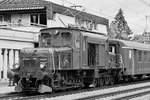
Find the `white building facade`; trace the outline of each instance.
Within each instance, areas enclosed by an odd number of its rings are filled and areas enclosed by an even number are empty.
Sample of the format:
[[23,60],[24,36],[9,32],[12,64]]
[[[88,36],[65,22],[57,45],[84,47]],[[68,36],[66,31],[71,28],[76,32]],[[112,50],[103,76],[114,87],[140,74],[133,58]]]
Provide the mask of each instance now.
[[38,47],[38,35],[40,30],[44,28],[55,27],[77,27],[83,29],[85,29],[102,33],[107,34],[108,24],[108,20],[104,18],[103,18],[83,12],[75,10],[59,5],[47,1],[41,0],[17,0],[11,1],[13,0],[7,0],[7,2],[4,1],[0,2],[0,80],[5,79],[3,80],[7,79],[7,71],[8,69],[12,69],[14,68],[14,64],[19,63],[19,58],[20,50],[23,48],[31,48]]
[[13,69],[15,64],[18,64],[19,63],[19,59],[20,49],[25,48],[33,48],[34,46],[34,42],[37,41],[36,33],[32,32],[21,31],[10,29],[4,28],[0,28],[0,79],[5,79],[3,80],[7,79],[7,70],[9,69]]

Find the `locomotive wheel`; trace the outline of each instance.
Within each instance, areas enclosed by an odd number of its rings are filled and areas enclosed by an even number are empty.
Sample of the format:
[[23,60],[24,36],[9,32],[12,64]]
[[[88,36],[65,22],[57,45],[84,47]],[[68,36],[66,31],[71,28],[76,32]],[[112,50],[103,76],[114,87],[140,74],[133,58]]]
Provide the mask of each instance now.
[[94,81],[95,87],[99,86],[99,78],[95,78],[95,83]]
[[107,77],[104,77],[104,81],[105,85],[109,85],[110,80],[109,76],[105,76]]
[[112,77],[110,77],[110,81],[109,84],[112,85],[114,84],[114,78]]
[[96,86],[98,86],[99,87],[104,85],[104,82],[102,78],[97,78],[96,81]]
[[44,82],[42,83],[48,86],[51,86],[51,78],[47,75],[45,75],[42,81]]
[[104,86],[104,82],[103,78],[99,78],[99,81],[100,85],[99,83],[100,86]]
[[85,79],[84,79],[83,83],[85,88],[90,87],[88,86],[92,83],[90,83],[88,78],[87,78]]
[[128,77],[124,77],[123,79],[126,83],[127,81],[128,83],[129,79]]

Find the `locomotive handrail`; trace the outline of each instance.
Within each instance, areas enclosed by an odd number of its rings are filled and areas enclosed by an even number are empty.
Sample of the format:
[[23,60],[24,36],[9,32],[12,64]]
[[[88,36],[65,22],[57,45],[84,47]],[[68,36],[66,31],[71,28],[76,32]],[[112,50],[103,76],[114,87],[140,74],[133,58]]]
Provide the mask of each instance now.
[[122,64],[123,71],[124,69],[124,65],[123,58],[121,54],[117,54],[119,57],[119,64]]
[[[116,64],[113,66],[118,66],[118,63],[120,68],[121,66],[124,70],[124,65],[123,58],[121,54],[117,54],[109,53],[110,57],[110,63],[112,64]],[[118,60],[117,62],[115,61]]]
[[53,68],[54,72],[52,72],[53,75],[55,72],[55,68],[54,55],[54,50],[52,49],[47,50],[52,54],[53,64]]

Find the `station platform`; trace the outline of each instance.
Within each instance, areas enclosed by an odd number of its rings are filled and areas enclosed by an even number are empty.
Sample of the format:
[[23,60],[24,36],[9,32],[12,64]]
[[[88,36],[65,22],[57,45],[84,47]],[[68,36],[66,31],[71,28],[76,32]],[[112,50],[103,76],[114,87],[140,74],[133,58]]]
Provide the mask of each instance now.
[[15,92],[14,88],[16,87],[14,86],[7,86],[9,85],[8,80],[0,80],[0,94],[5,94]]

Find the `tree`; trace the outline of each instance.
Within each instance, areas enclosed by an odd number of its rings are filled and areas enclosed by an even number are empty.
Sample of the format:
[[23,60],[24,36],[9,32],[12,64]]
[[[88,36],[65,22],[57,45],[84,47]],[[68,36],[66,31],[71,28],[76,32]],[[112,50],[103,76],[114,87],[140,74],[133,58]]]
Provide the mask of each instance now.
[[139,42],[144,43],[144,38],[143,34],[137,34],[133,36],[132,41],[136,41]]
[[112,23],[110,25],[109,36],[114,38],[123,39],[129,39],[129,37],[128,36],[132,34],[132,32],[128,25],[126,20],[125,19],[123,15],[123,13],[122,9],[119,9],[119,11],[116,15],[114,19],[116,20],[112,21]]

